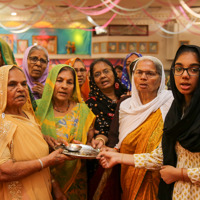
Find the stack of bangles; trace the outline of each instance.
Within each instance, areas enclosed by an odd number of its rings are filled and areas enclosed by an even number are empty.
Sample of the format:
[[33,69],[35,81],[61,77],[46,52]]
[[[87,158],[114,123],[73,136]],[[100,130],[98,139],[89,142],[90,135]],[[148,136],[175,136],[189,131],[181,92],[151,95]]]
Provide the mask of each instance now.
[[121,150],[116,147],[113,148],[118,152]]
[[103,144],[104,146],[106,142],[104,138],[100,137],[96,137],[98,138],[95,138],[95,140],[99,140],[103,142]]

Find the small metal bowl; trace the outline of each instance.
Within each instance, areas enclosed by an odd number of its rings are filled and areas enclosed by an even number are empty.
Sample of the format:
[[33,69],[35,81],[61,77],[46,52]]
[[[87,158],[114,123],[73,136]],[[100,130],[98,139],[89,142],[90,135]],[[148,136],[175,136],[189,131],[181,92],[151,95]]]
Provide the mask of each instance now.
[[69,143],[68,146],[64,147],[69,151],[76,152],[81,151],[79,150],[83,147],[77,144]]

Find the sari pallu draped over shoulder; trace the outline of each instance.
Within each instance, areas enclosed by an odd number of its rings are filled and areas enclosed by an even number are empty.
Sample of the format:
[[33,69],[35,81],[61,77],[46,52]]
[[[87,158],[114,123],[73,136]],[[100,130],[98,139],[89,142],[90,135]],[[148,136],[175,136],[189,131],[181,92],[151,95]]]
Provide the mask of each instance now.
[[[57,138],[56,127],[56,120],[54,116],[53,104],[52,103],[52,98],[57,77],[59,73],[62,68],[67,66],[73,69],[73,68],[65,64],[61,64],[54,67],[50,72],[47,78],[43,94],[42,99],[36,101],[38,106],[36,112],[36,116],[42,129],[42,134],[53,136],[51,137]],[[95,119],[95,116],[90,109],[86,105],[81,97],[78,81],[76,76],[75,84],[74,84],[76,88],[73,94],[72,100],[76,102],[79,106],[78,113],[78,123],[75,131],[73,134],[75,140],[78,140],[84,144],[86,144],[87,140],[87,133],[90,127]],[[62,176],[62,173],[64,170],[66,179],[64,184],[62,180],[57,180],[60,184],[64,192],[66,193],[74,181],[80,169],[81,165],[81,160],[79,159],[70,161],[66,161],[63,166],[59,166],[53,169],[55,176]],[[72,129],[68,130],[70,128],[68,127],[65,128],[71,133]],[[65,119],[68,114],[62,118]]]
[[[161,80],[160,86],[158,90],[157,95],[153,100],[146,104],[142,104],[134,81],[134,77],[132,75],[132,86],[131,97],[125,100],[120,104],[119,117],[119,141],[116,147],[120,149],[120,152],[125,153],[131,154],[144,153],[149,153],[157,147],[161,140],[162,134],[163,122],[168,111],[171,105],[173,99],[171,91],[165,91],[165,78],[164,69],[162,64],[157,58],[150,56],[144,56],[138,60],[134,67],[134,69],[136,68],[138,63],[142,60],[151,60],[155,64],[156,61],[162,67]],[[122,165],[121,183],[123,191],[123,199],[145,199],[143,200],[152,199],[156,199],[158,188],[159,181],[160,177],[158,173],[149,171],[144,169],[137,169],[131,166]]]
[[[9,70],[14,66],[10,65],[9,66],[0,67],[0,147],[0,165],[6,162],[11,159],[15,161],[24,161],[35,160],[48,155],[49,153],[48,145],[43,138],[39,125],[36,123],[34,114],[29,97],[26,103],[23,107],[23,112],[25,112],[29,119],[20,116],[8,114],[4,114],[7,102],[7,89]],[[51,179],[50,175],[49,168],[45,168],[38,172],[32,174],[26,177],[16,181],[4,182],[0,182],[0,199],[6,200],[15,199],[27,199],[31,200],[42,199],[52,199],[51,194]]]

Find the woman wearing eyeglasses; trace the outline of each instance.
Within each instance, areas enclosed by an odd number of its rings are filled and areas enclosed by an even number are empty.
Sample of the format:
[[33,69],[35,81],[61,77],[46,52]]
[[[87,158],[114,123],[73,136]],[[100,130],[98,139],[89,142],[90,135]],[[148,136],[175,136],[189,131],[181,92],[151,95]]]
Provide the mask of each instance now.
[[[94,61],[90,66],[90,89],[89,98],[86,102],[96,116],[95,124],[94,127],[96,131],[95,137],[92,142],[94,148],[100,148],[106,144],[109,130],[112,119],[113,118],[117,103],[121,95],[122,95],[127,91],[125,86],[122,85],[118,78],[115,70],[110,62],[106,59],[101,58]],[[88,199],[92,199],[96,193],[102,192],[101,199],[112,200],[110,199],[115,199],[115,200],[119,199],[119,195],[120,189],[116,187],[117,179],[118,174],[114,175],[116,179],[110,179],[110,185],[108,186],[104,185],[105,190],[102,189],[98,190],[98,186],[100,182],[102,175],[104,171],[101,166],[98,166],[98,162],[89,161],[88,167],[89,175],[88,180],[89,178],[89,185],[88,187],[89,195]]]
[[[150,56],[146,56],[139,58],[138,62],[134,65],[132,79],[132,86],[131,97],[124,97],[115,112],[115,118],[112,122],[108,138],[109,140],[108,146],[116,148],[105,148],[109,151],[119,151],[124,154],[147,153],[155,149],[161,141],[163,125],[166,114],[172,102],[172,92],[165,90],[165,77],[163,65],[157,58]],[[140,170],[131,166],[121,164],[121,176],[122,198],[124,200],[138,199],[139,200],[157,200],[158,188],[160,179],[160,175],[158,171]]]
[[185,199],[189,200],[200,199],[200,180],[199,176],[200,156],[200,106],[199,102],[200,96],[200,51],[200,47],[193,45],[182,45],[177,52],[171,67],[170,76],[171,89],[172,89],[174,100],[167,114],[164,125],[162,141],[158,148],[150,153],[138,154],[122,154],[111,152],[108,153],[104,152],[98,156],[103,156],[101,162],[105,168],[111,167],[117,163],[121,163],[126,166],[130,165],[131,167],[144,168],[154,170],[160,170],[161,178],[159,187],[158,198],[161,200],[171,200],[169,199],[180,200]]
[[43,91],[45,82],[48,75],[49,64],[49,59],[47,50],[41,46],[37,45],[35,45],[27,48],[24,54],[24,57],[22,63],[23,70],[25,74],[27,81],[27,83],[35,99],[40,99],[42,96]]
[[69,65],[75,69],[78,79],[80,90],[81,88],[81,95],[84,101],[86,101],[88,98],[90,90],[89,83],[89,81],[86,68],[84,63],[83,62],[80,58],[73,58],[68,60],[64,63],[68,65]]

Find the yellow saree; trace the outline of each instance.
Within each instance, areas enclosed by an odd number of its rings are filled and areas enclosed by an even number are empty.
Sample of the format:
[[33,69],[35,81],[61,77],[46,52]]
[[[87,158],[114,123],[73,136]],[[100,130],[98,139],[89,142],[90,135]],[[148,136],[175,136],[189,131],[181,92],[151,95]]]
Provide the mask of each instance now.
[[[5,66],[0,68],[0,147],[0,165],[11,159],[14,161],[26,161],[31,160],[38,159],[45,156],[49,154],[49,150],[47,144],[43,138],[39,125],[35,121],[34,114],[31,106],[30,99],[28,99],[27,103],[24,105],[23,110],[29,118],[8,114],[3,114],[6,107],[7,97],[7,90],[8,74],[12,66]],[[49,168],[45,168],[38,172],[21,179],[17,181],[4,182],[0,182],[0,199],[5,200],[41,200],[43,199],[48,200],[52,200],[51,193],[51,180]]]
[[[157,198],[159,179],[160,181],[160,175],[158,171],[149,171],[145,169],[138,169],[131,166],[121,164],[121,184],[123,193],[122,196],[122,200],[156,200]],[[122,143],[120,150],[121,153],[135,154],[144,153],[149,153],[157,147],[161,140],[162,136],[163,122],[161,112],[159,108],[158,110],[150,115],[143,124],[142,124],[135,130],[126,136]]]

